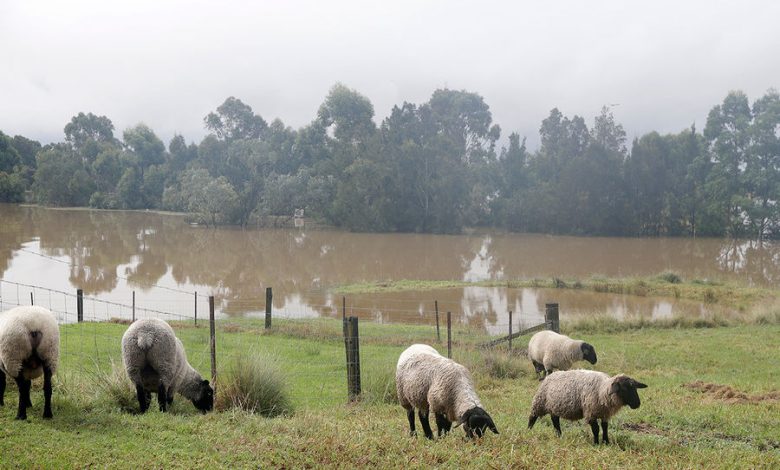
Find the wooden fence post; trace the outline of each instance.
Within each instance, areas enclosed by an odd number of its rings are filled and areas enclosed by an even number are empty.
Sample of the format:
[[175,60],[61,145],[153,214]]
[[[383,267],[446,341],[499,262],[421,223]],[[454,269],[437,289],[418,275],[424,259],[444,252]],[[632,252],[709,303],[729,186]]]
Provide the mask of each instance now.
[[214,299],[213,295],[209,297],[209,316],[210,338],[210,347],[211,369],[211,377],[212,387],[216,390],[217,367],[216,369],[216,351],[215,328]]
[[451,313],[449,310],[447,313],[447,344],[448,358],[452,358],[452,344],[451,337],[452,339],[451,330]]
[[272,300],[273,296],[271,287],[267,287],[266,292],[265,320],[265,329],[270,329],[272,322]]
[[132,321],[133,323],[136,319],[136,305],[135,292],[133,289],[132,294]]
[[83,322],[83,290],[81,289],[77,289],[77,322]]
[[359,344],[359,337],[358,318],[354,316],[349,316],[347,323],[346,339],[347,365],[348,391],[349,400],[353,401],[357,399],[361,392],[360,369]]
[[508,348],[511,353],[512,347],[513,321],[512,322],[513,316],[513,314],[511,310],[508,313],[509,317],[508,338]]
[[197,302],[198,298],[197,291],[195,291],[194,294],[194,323],[196,327],[197,325]]
[[440,324],[439,317],[438,302],[439,301],[435,300],[435,312],[436,328],[437,342],[439,343],[441,342],[440,333]]
[[559,314],[559,305],[556,303],[546,303],[545,306],[545,318],[546,328],[555,332],[558,333],[560,332]]

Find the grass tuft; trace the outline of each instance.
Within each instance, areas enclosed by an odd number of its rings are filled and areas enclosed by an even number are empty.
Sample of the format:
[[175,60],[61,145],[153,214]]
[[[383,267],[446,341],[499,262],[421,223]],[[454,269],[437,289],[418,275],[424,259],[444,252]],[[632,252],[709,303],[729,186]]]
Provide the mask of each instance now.
[[257,354],[242,355],[236,357],[224,377],[220,378],[216,405],[217,409],[223,410],[234,408],[268,417],[292,414],[292,406],[288,391],[287,381],[282,372],[277,359]]

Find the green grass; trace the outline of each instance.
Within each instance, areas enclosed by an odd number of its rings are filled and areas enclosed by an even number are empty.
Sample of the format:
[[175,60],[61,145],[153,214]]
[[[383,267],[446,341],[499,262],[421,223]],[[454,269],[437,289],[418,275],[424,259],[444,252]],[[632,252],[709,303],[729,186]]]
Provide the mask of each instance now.
[[685,280],[675,273],[665,272],[655,276],[630,278],[610,278],[595,276],[585,279],[566,279],[558,278],[540,279],[496,280],[475,282],[459,281],[403,280],[379,282],[366,282],[339,286],[333,289],[334,293],[341,295],[392,292],[432,290],[474,286],[487,287],[580,289],[606,293],[653,297],[668,297],[681,298],[723,305],[745,312],[750,310],[759,303],[771,303],[780,299],[780,292],[776,289],[746,286],[737,283],[695,279]]
[[[62,326],[62,362],[55,378],[54,419],[43,421],[40,382],[34,385],[33,404],[27,423],[14,420],[17,397],[15,384],[9,384],[5,407],[0,408],[0,468],[143,467],[185,468],[202,467],[430,467],[622,467],[777,468],[780,464],[780,404],[776,399],[736,404],[684,386],[697,380],[727,385],[754,397],[776,390],[780,381],[779,324],[718,326],[704,328],[644,326],[604,333],[564,323],[565,331],[595,344],[600,360],[593,368],[611,373],[624,372],[650,385],[641,391],[642,405],[638,410],[623,409],[611,422],[612,446],[592,446],[589,427],[583,422],[563,422],[563,439],[555,438],[549,418],[543,418],[531,432],[525,429],[530,402],[538,384],[528,361],[502,350],[487,352],[473,346],[485,336],[457,329],[453,357],[471,368],[482,400],[501,432],[474,443],[464,442],[461,430],[434,442],[408,437],[406,415],[388,391],[398,354],[411,342],[425,341],[437,346],[431,327],[361,323],[361,361],[365,398],[359,403],[347,404],[345,357],[340,320],[274,321],[274,330],[268,333],[254,320],[219,322],[217,331],[218,371],[226,373],[237,358],[255,354],[272,356],[287,381],[293,413],[272,419],[234,409],[202,415],[178,394],[170,413],[163,415],[154,404],[146,415],[133,414],[138,404],[125,404],[118,342],[127,326],[107,323]],[[175,324],[193,365],[209,377],[208,328]],[[515,340],[517,350],[525,348],[528,338]]]

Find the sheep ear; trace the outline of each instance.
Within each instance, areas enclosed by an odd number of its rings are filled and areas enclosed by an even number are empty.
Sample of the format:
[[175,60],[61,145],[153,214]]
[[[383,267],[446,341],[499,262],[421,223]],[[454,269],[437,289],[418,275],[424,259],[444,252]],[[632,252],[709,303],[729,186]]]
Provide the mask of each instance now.
[[499,431],[498,431],[496,426],[493,421],[492,418],[489,418],[488,421],[488,426],[491,430],[493,432],[496,434],[499,434]]
[[209,380],[205,379],[207,380],[203,380],[203,385],[209,385]]
[[610,388],[610,392],[613,394],[617,393],[619,391],[620,387],[620,386],[619,382],[615,381],[613,381]]
[[645,388],[649,387],[645,384],[641,383],[637,381],[633,381],[633,386],[638,389]]
[[458,422],[454,424],[453,429],[455,429],[459,427],[463,424],[463,421],[458,421]]

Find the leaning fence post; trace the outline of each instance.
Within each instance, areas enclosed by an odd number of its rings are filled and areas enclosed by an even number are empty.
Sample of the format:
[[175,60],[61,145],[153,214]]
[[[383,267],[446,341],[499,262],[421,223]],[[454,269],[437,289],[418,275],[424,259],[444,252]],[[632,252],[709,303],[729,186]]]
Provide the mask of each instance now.
[[452,344],[451,337],[452,339],[451,330],[451,313],[449,310],[447,313],[447,344],[448,358],[452,358]]
[[265,329],[270,329],[272,321],[272,298],[273,296],[271,287],[267,287],[266,292],[265,320]]
[[546,328],[555,332],[558,333],[560,332],[559,314],[559,305],[556,303],[546,303],[545,306],[545,318]]
[[136,305],[135,292],[133,289],[132,294],[132,321],[133,323],[136,319]]
[[77,289],[77,322],[83,322],[83,290],[81,289]]
[[347,363],[348,392],[349,400],[353,401],[357,399],[361,393],[360,370],[359,343],[359,337],[358,318],[354,316],[350,316],[347,322],[346,341]]
[[209,316],[210,338],[210,350],[212,387],[216,388],[216,379],[217,375],[216,362],[216,352],[215,329],[214,300],[214,295],[209,296]]
[[439,317],[438,302],[439,301],[435,300],[435,312],[436,328],[437,342],[441,343],[440,332],[440,324]]
[[509,318],[508,337],[508,348],[511,353],[512,347],[512,333],[513,335],[512,327],[513,329],[512,320],[513,314],[511,310],[508,313]]

